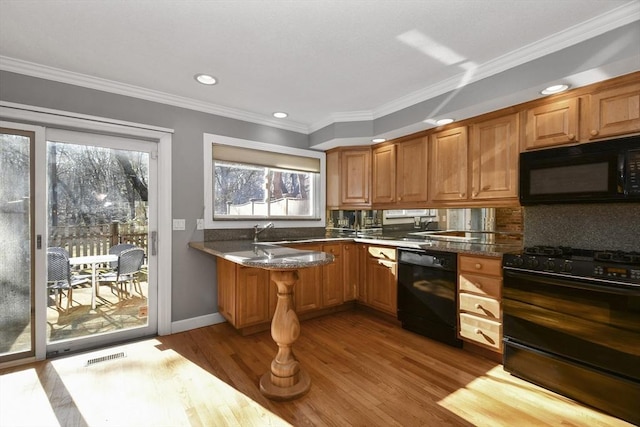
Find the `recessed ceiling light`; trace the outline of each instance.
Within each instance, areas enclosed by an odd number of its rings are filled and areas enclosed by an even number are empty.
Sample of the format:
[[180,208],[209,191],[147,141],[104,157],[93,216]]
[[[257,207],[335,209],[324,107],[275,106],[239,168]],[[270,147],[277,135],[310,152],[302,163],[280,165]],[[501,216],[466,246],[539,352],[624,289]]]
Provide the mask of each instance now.
[[436,125],[441,126],[449,124],[455,121],[453,120],[455,119],[448,118],[444,118],[446,119],[441,119],[436,121]]
[[559,93],[565,91],[569,89],[569,85],[565,84],[560,84],[556,85],[553,85],[548,87],[540,92],[541,94],[546,95],[554,94]]
[[373,144],[374,143],[378,143],[385,142],[386,140],[386,138],[376,138],[372,139]]
[[274,112],[273,115],[276,118],[284,118],[288,117],[288,114],[284,112]]
[[196,74],[194,77],[196,81],[197,81],[202,84],[207,85],[214,85],[217,83],[217,79],[214,77],[210,75],[204,74]]

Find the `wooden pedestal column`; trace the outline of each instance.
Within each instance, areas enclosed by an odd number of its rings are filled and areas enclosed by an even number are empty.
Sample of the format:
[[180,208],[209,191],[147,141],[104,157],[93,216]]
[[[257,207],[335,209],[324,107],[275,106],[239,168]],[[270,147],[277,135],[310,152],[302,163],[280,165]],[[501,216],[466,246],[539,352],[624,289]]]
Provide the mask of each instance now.
[[260,379],[260,391],[268,398],[275,400],[289,400],[297,398],[305,394],[310,388],[311,383],[309,375],[301,368],[293,353],[293,344],[300,335],[300,324],[297,316],[293,308],[293,301],[292,296],[293,288],[298,279],[298,270],[272,270],[271,278],[276,283],[278,294],[277,304],[271,326],[271,336],[278,346],[278,351],[271,364],[270,372],[265,373]]

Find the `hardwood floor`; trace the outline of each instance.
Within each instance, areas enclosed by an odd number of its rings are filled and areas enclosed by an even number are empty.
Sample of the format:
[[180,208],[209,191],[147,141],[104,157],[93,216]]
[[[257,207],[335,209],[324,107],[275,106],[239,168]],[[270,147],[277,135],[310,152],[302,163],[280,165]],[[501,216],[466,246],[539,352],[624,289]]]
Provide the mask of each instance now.
[[[276,426],[281,425],[348,426],[541,426],[624,426],[629,424],[508,375],[496,362],[421,337],[363,311],[348,311],[303,322],[301,335],[295,346],[295,354],[312,378],[311,390],[303,398],[288,402],[273,402],[260,395],[258,383],[276,352],[276,346],[268,332],[242,337],[226,323],[82,354],[73,355],[0,371],[0,426],[36,425],[87,426],[109,425],[120,426]],[[123,351],[126,356],[86,366],[87,360],[115,354]]]

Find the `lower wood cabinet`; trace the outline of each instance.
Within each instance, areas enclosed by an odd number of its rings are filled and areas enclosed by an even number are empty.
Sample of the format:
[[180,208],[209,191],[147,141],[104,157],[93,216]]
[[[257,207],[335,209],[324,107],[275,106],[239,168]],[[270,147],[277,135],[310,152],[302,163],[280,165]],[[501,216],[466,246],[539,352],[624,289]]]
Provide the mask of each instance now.
[[496,352],[502,352],[502,309],[501,305],[502,283],[502,260],[496,257],[474,256],[461,254],[458,258],[458,268],[459,272],[458,289],[459,338],[477,344]]
[[[245,267],[222,258],[217,258],[218,310],[234,327],[245,334],[268,329],[277,304],[277,291],[275,283],[270,280],[270,272],[265,269]],[[297,249],[304,250],[321,251],[334,254],[335,262],[322,266],[298,269],[299,278],[293,290],[294,309],[298,315],[311,313],[341,305],[346,301],[354,301],[358,294],[357,286],[360,277],[358,268],[353,272],[353,265],[345,265],[345,259],[351,264],[354,255],[358,255],[355,243],[335,243],[290,245]]]
[[233,325],[238,329],[269,322],[275,309],[276,297],[275,285],[270,283],[268,270],[257,268],[244,267],[233,262],[218,257],[217,265],[218,291],[218,308],[220,313]]
[[365,281],[366,291],[365,304],[397,317],[397,272],[396,249],[387,247],[370,246],[367,248]]

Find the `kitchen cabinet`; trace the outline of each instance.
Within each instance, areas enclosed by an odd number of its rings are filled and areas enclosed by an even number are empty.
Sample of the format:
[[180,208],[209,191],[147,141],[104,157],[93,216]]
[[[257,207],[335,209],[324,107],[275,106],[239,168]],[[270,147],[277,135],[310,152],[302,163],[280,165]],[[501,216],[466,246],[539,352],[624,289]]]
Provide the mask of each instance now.
[[470,342],[499,353],[502,353],[502,311],[501,307],[502,287],[502,267],[501,259],[496,257],[474,256],[462,254],[458,258],[458,309],[459,337]]
[[366,271],[366,304],[381,311],[397,317],[397,272],[396,249],[387,247],[370,246],[367,248]]
[[322,244],[322,251],[333,255],[336,259],[333,263],[322,266],[322,307],[329,307],[342,304],[344,300],[344,280],[343,245],[339,243],[334,244]]
[[327,207],[338,209],[362,209],[371,207],[370,187],[371,181],[371,147],[349,147],[329,151],[326,158],[327,170]]
[[379,147],[375,147],[372,151],[372,202],[375,206],[377,204],[394,203],[396,200],[396,144],[390,144]]
[[579,97],[568,98],[539,105],[526,110],[526,129],[523,148],[526,150],[566,144],[579,141]]
[[[307,268],[298,270],[298,281],[293,290],[294,296],[293,300],[296,313],[301,314],[322,308],[322,266]],[[322,251],[322,244],[301,244],[299,245],[292,245],[292,247],[302,250]]]
[[470,150],[471,154],[471,199],[476,200],[503,199],[508,198],[517,199],[518,195],[519,124],[519,116],[516,112],[504,116],[476,123],[471,126]]
[[219,312],[236,328],[241,329],[247,327],[269,322],[273,314],[276,296],[275,291],[270,284],[269,271],[258,268],[245,267],[219,257],[217,261],[218,305]]
[[607,88],[594,92],[589,95],[589,123],[587,127],[589,131],[589,139],[595,139],[640,132],[640,83],[636,82],[634,83]]
[[344,277],[343,281],[344,285],[343,290],[343,298],[344,302],[353,301],[358,298],[359,286],[361,274],[361,266],[360,255],[359,244],[353,243],[345,243],[343,246],[343,250],[342,254],[343,258],[343,271]]
[[419,207],[421,203],[427,202],[428,198],[428,138],[423,136],[400,140],[394,143],[374,147],[372,154],[373,162],[372,201],[374,206],[392,205],[394,207]]
[[431,135],[431,160],[430,164],[431,178],[431,201],[459,201],[467,199],[468,175],[468,136],[466,127],[459,127],[443,131],[437,132]]

